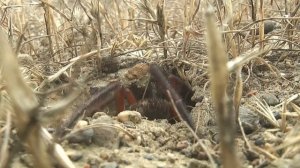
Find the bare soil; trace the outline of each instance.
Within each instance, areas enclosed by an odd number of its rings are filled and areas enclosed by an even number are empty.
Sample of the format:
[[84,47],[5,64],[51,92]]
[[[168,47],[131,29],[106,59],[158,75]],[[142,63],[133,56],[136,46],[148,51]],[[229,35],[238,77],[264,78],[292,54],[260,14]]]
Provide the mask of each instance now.
[[[119,81],[123,86],[136,89],[137,97],[143,94],[149,84],[150,75],[143,69],[131,70],[137,65],[156,63],[161,67],[165,74],[174,74],[190,85],[193,95],[186,103],[195,123],[198,140],[182,120],[171,123],[166,119],[148,120],[148,116],[126,113],[124,121],[116,112],[114,102],[96,111],[92,116],[81,117],[74,129],[59,142],[62,146],[76,167],[91,168],[174,168],[178,168],[222,167],[222,158],[220,158],[219,133],[210,93],[204,23],[203,14],[205,10],[202,6],[192,22],[187,23],[193,13],[189,13],[184,17],[184,2],[166,1],[165,17],[168,18],[166,36],[168,56],[165,57],[158,23],[154,21],[157,1],[151,1],[151,7],[143,6],[144,1],[104,1],[96,8],[95,1],[89,2],[69,1],[49,1],[7,2],[3,2],[0,15],[2,19],[0,25],[3,30],[9,31],[8,21],[12,16],[13,24],[12,47],[16,49],[21,70],[29,86],[34,90],[42,105],[46,107],[50,104],[62,101],[78,87],[83,92],[72,105],[67,106],[63,109],[64,113],[43,124],[51,134],[56,129],[98,92],[114,81]],[[283,42],[277,45],[264,56],[253,59],[245,64],[242,69],[243,91],[240,108],[240,119],[245,135],[244,137],[238,124],[236,128],[236,152],[242,167],[272,168],[277,167],[300,167],[299,128],[300,101],[299,94],[300,69],[299,56],[299,23],[294,21],[294,34],[289,38],[285,33],[287,22],[283,19],[275,20],[279,26],[271,32],[266,34],[267,44],[279,43],[280,39],[290,40],[291,43]],[[9,149],[18,152],[12,158],[11,167],[34,167],[31,156],[21,144],[15,129],[13,130]],[[255,44],[243,41],[240,45],[241,54],[259,46],[257,38]],[[266,7],[266,17],[281,16],[274,4]],[[237,30],[250,23],[250,16],[244,13],[240,24],[234,25]],[[236,15],[246,9],[241,3],[233,8]],[[50,82],[50,77],[63,69],[63,73]],[[231,75],[229,86],[235,87],[235,76]],[[1,129],[5,127],[5,115],[1,114]],[[12,6],[8,14],[4,11],[13,4],[21,5],[20,9]],[[153,114],[166,113],[153,108]],[[46,13],[48,8],[51,12],[44,18],[39,17]],[[154,86],[153,92],[161,92],[158,87]],[[196,10],[195,5],[191,5],[186,8]],[[280,3],[278,7],[283,10],[284,4]],[[228,56],[232,59],[232,52],[228,52]],[[1,97],[5,94],[1,86]],[[261,112],[270,111],[269,116]],[[161,99],[169,101],[158,93]],[[194,106],[190,106],[190,101],[195,102]],[[96,19],[99,13],[101,22]],[[51,38],[47,36],[50,30]],[[71,19],[67,20],[64,14]],[[69,64],[73,65],[65,69]],[[215,0],[212,4],[217,5]],[[294,9],[291,4],[289,8]],[[47,23],[50,28],[46,28]]]

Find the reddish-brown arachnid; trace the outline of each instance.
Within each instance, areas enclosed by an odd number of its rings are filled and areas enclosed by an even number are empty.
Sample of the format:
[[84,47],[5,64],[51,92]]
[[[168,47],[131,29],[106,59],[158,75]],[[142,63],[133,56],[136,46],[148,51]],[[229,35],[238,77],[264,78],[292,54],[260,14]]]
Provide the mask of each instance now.
[[[159,119],[178,120],[176,121],[182,120],[186,122],[191,128],[195,128],[194,127],[191,116],[189,112],[185,103],[185,98],[190,100],[192,93],[191,88],[186,85],[181,79],[173,75],[166,77],[159,66],[155,64],[140,64],[136,65],[134,69],[129,70],[130,74],[127,74],[127,78],[139,78],[138,76],[142,75],[146,72],[150,71],[151,80],[157,87],[156,91],[148,88],[148,94],[152,96],[148,97],[143,94],[144,100],[138,101],[136,97],[133,93],[129,88],[122,85],[121,82],[111,82],[108,86],[101,90],[96,92],[83,106],[73,113],[59,129],[57,129],[56,134],[58,136],[63,136],[67,129],[71,129],[75,124],[79,118],[83,115],[83,113],[87,116],[92,116],[94,112],[106,106],[109,102],[116,101],[116,107],[118,112],[125,110],[126,101],[127,99],[127,104],[133,108],[136,108],[141,114],[149,119]],[[158,93],[162,96],[153,97],[153,91]],[[161,97],[165,97],[167,99],[162,99]]]

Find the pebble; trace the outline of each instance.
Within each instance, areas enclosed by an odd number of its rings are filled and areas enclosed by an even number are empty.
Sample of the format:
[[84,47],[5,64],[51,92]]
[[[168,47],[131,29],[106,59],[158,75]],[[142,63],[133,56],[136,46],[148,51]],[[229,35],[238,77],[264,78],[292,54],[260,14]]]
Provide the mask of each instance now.
[[202,161],[194,159],[192,159],[188,166],[188,168],[209,168],[210,166],[206,161]]
[[266,142],[265,141],[264,137],[257,137],[259,138],[255,139],[254,144],[257,146],[264,146]]
[[[244,106],[241,106],[239,109],[239,116],[244,130],[245,134],[249,134],[253,132],[258,129],[259,118],[256,113],[251,110],[248,108]],[[237,126],[239,129],[238,125]]]
[[119,167],[117,163],[115,162],[105,162],[101,164],[100,167],[101,168],[118,168]]
[[294,100],[292,101],[293,103],[299,106],[300,104],[300,96],[299,96]]
[[108,115],[101,115],[96,118],[94,118],[90,121],[92,126],[92,124],[102,123],[105,123],[112,124],[116,122],[117,121],[112,120],[114,119]]
[[259,158],[259,154],[254,151],[250,150],[248,150],[244,151],[244,153],[245,155],[249,161],[253,161]]
[[28,167],[34,167],[33,162],[33,160],[32,155],[28,154],[24,154],[20,156],[20,159],[21,163],[22,163]]
[[68,153],[68,157],[73,161],[75,162],[78,161],[83,158],[83,153],[77,151],[73,151],[75,152]]
[[182,140],[184,141],[179,141],[176,146],[176,148],[180,150],[188,147],[190,144],[187,140]]
[[168,160],[170,163],[175,163],[176,159],[177,160],[176,156],[172,153],[169,153],[167,154]]
[[154,156],[151,154],[145,154],[144,157],[145,159],[150,160],[154,160]]
[[88,126],[88,122],[83,120],[79,120],[74,127],[71,133],[70,133],[66,136],[66,140],[70,143],[81,143],[90,144],[91,142],[92,137],[94,134],[94,133],[93,129],[89,128],[84,128]]
[[157,164],[157,168],[165,168],[167,165],[167,163],[163,162],[158,162]]
[[84,120],[79,120],[74,127],[73,130],[77,130],[85,127],[88,125],[88,122]]
[[90,144],[93,136],[94,136],[94,130],[90,128],[82,130],[81,130],[77,132],[72,132],[66,136],[66,140],[70,143],[81,143]]
[[89,157],[87,163],[88,163],[90,168],[98,168],[100,163],[100,159],[94,156],[93,157]]
[[141,123],[142,117],[140,113],[136,111],[122,111],[124,112],[120,112],[117,117],[118,121],[119,121],[123,123],[130,121],[131,122],[135,124],[137,124]]
[[[286,159],[281,158],[274,160],[271,164],[266,167],[269,168],[280,168],[278,167],[283,168],[292,168],[290,167],[297,168],[295,167],[296,165],[291,165],[292,161],[290,159]],[[297,163],[297,165],[298,167],[299,163]]]
[[104,147],[112,149],[116,149],[119,147],[120,143],[119,131],[115,128],[110,126],[103,125],[93,129],[94,131],[94,135],[92,138],[92,142],[96,145],[102,147]]
[[261,98],[261,99],[265,100],[266,103],[270,106],[274,106],[280,103],[279,99],[273,94],[269,93],[266,93],[262,95]]
[[299,167],[300,158],[300,154],[296,154],[293,158],[291,163],[291,167],[296,168],[298,166]]
[[108,115],[104,112],[98,112],[94,113],[95,114],[91,117],[94,119],[100,118],[102,116],[106,116]]

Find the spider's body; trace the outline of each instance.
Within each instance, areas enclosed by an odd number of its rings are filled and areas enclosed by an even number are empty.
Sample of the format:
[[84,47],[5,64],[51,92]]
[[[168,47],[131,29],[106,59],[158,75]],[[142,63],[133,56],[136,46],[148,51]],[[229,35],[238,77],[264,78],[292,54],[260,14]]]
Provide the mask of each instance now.
[[[174,75],[171,75],[167,78],[156,64],[146,65],[148,64],[142,64],[144,66],[138,65],[138,70],[130,76],[134,78],[139,78],[138,75],[144,76],[144,73],[149,71],[151,75],[151,79],[146,88],[142,89],[130,89],[121,84],[121,82],[114,82],[110,84],[105,88],[97,92],[80,108],[74,113],[70,117],[63,125],[60,131],[57,132],[58,136],[62,136],[65,132],[65,128],[72,128],[80,117],[84,114],[87,116],[92,116],[97,111],[105,107],[111,102],[115,101],[118,112],[124,111],[127,106],[140,112],[141,114],[149,119],[168,119],[169,121],[182,120],[186,122],[190,127],[194,128],[191,117],[185,104],[185,100],[180,97],[182,96],[190,100],[192,91],[184,82]],[[135,95],[138,97],[143,99],[139,101],[138,100]],[[176,92],[175,87],[181,95]]]

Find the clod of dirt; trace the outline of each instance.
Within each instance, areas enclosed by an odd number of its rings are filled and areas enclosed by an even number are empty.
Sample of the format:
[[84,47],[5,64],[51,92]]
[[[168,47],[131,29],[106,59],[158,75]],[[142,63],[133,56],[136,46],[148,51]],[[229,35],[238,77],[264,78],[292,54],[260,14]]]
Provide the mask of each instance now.
[[104,112],[98,112],[94,113],[94,115],[92,117],[92,119],[96,119],[101,117],[102,116],[106,116],[108,115]]
[[33,162],[32,157],[32,155],[28,154],[25,154],[21,155],[20,159],[21,163],[28,167],[33,167],[34,166],[32,160]]
[[83,153],[79,151],[71,151],[67,153],[69,158],[73,161],[76,161],[74,162],[78,161],[83,158]]
[[276,22],[268,20],[264,22],[264,34],[267,34],[273,31],[274,30],[278,27],[276,23]]
[[135,111],[122,111],[124,112],[120,112],[117,117],[118,121],[124,123],[129,122],[133,122],[131,123],[137,124],[141,122],[142,118],[141,114],[139,112]]
[[106,115],[101,115],[100,117],[95,119],[91,121],[91,126],[92,126],[94,131],[94,135],[92,138],[93,143],[98,146],[102,147],[106,147],[112,149],[116,149],[119,147],[120,143],[119,131],[117,127],[116,121],[113,120],[110,116]]
[[262,95],[261,98],[270,106],[274,106],[280,103],[279,99],[273,94],[270,93],[266,93]]
[[245,134],[249,134],[253,132],[258,129],[259,121],[259,117],[256,115],[257,114],[245,106],[241,106],[239,109],[239,115]]
[[93,129],[89,128],[86,128],[88,124],[88,122],[83,120],[79,120],[74,127],[74,129],[66,136],[66,140],[70,143],[82,143],[89,144],[91,143],[91,139],[94,134],[94,133]]
[[118,148],[120,143],[119,133],[117,129],[112,127],[108,125],[102,125],[94,129],[94,131],[95,133],[92,139],[93,143],[99,146],[114,149]]
[[192,159],[188,166],[188,168],[208,168],[211,166],[206,162],[197,160],[193,159],[193,161]]
[[74,127],[74,130],[76,130],[86,127],[88,124],[88,122],[83,120],[79,120]]
[[187,140],[183,140],[185,141],[179,141],[176,146],[176,148],[180,150],[188,147],[190,144]]
[[75,130],[66,136],[66,140],[70,143],[79,143],[90,144],[93,136],[94,136],[94,130],[91,128],[86,128],[88,129],[76,130]]
[[33,59],[30,55],[26,54],[19,54],[18,56],[18,60],[21,66],[24,67],[30,67],[34,65],[34,61]]
[[259,154],[256,152],[255,151],[246,149],[244,152],[244,154],[247,158],[249,161],[253,161],[257,159],[259,159]]
[[100,167],[101,168],[118,168],[118,164],[115,162],[105,162],[101,164]]
[[[289,159],[280,159],[282,158],[278,159],[274,161],[269,165],[265,168],[292,168],[291,165],[292,167],[292,161]],[[293,168],[295,168],[296,168],[294,164]],[[299,164],[298,162],[297,165]]]

